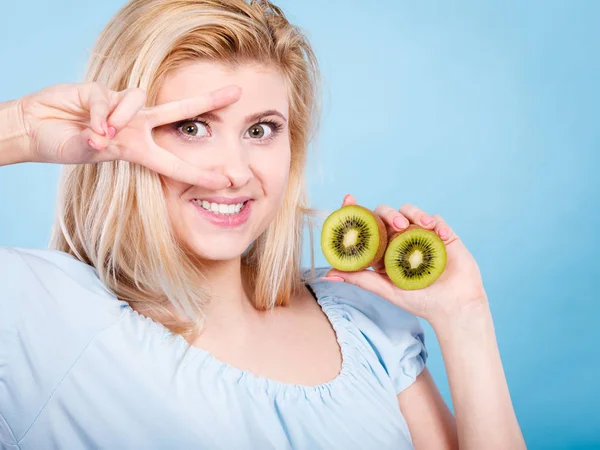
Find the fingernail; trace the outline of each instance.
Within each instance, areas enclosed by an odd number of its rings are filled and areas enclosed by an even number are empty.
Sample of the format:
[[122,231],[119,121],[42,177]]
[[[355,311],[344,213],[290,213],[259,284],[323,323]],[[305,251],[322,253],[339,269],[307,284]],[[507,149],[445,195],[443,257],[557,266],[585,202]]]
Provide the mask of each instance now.
[[92,148],[96,150],[100,150],[100,148],[90,139],[88,139],[88,145]]
[[350,196],[350,194],[346,194],[343,200],[343,203],[347,203],[346,202]]
[[442,227],[443,228],[439,228],[438,233],[441,238],[443,238],[447,237],[448,233],[448,231],[446,229]]
[[408,227],[409,225],[408,221],[404,218],[400,216],[398,216],[393,219],[393,225],[398,229],[403,229]]
[[107,134],[111,140],[116,134],[116,129],[113,127],[109,127],[107,131]]
[[101,124],[102,126],[103,132],[104,130],[104,135],[108,135],[109,133],[107,124],[104,120]]
[[322,277],[319,279],[323,280],[335,282],[343,282],[344,280],[344,279],[338,276],[330,276],[328,277]]
[[432,223],[434,220],[434,219],[428,216],[424,216],[421,218],[421,222],[425,225],[428,225]]

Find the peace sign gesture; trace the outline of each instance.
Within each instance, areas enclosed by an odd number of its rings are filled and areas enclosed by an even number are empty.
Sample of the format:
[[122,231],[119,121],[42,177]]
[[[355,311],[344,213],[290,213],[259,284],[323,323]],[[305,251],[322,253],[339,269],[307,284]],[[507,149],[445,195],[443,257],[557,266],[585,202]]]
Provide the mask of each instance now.
[[205,112],[221,108],[235,102],[240,98],[241,90],[235,86],[230,86],[208,93],[145,108],[146,96],[143,90],[135,88],[119,91],[113,91],[98,83],[69,83],[53,85],[19,99],[17,105],[21,121],[27,140],[24,151],[27,161],[66,164],[83,164],[119,160],[123,160],[142,165],[158,173],[184,183],[196,185],[211,189],[220,189],[228,186],[231,182],[224,176],[201,169],[158,146],[151,135],[153,128],[193,117]]

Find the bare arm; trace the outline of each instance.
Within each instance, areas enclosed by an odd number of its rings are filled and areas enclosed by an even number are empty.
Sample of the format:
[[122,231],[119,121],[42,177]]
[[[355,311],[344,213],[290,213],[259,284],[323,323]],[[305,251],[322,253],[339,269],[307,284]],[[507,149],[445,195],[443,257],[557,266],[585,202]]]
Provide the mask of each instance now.
[[[430,215],[414,205],[404,204],[398,211],[387,205],[379,205],[375,211],[391,230],[400,230],[395,219],[431,230],[446,244],[447,262],[443,273],[434,283],[420,290],[401,290],[382,272],[366,270],[354,272],[329,271],[328,275],[359,286],[428,321],[436,333],[444,360],[456,416],[456,428],[433,382],[425,371],[413,384],[398,395],[398,401],[416,445],[423,449],[456,448],[456,440],[461,450],[500,449],[520,450],[526,447],[512,404],[498,349],[492,317],[478,265],[460,238],[439,214]],[[343,204],[356,204],[356,199],[347,195]]]
[[29,159],[26,157],[27,139],[28,141],[26,130],[22,120],[22,116],[19,112],[19,105],[17,101],[8,101],[0,103],[0,166],[25,162]]
[[487,301],[483,301],[471,308],[465,308],[461,313],[450,316],[432,324],[440,345],[448,377],[451,394],[456,415],[456,436],[446,407],[429,375],[425,374],[419,377],[415,383],[398,396],[401,409],[406,418],[417,449],[457,448],[455,439],[457,435],[459,449],[505,449],[518,450],[526,447],[512,404],[496,340],[492,318]]
[[410,431],[414,447],[418,450],[424,449],[429,450],[450,450],[459,448],[455,419],[438,390],[426,366],[413,384],[398,395],[398,399],[401,411],[406,421]]

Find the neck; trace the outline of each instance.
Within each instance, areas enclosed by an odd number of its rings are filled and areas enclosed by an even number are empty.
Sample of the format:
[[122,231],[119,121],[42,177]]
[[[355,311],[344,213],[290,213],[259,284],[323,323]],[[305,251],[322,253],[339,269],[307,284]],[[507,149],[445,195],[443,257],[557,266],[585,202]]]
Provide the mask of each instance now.
[[221,326],[249,318],[250,315],[257,312],[251,302],[252,293],[249,288],[244,276],[244,269],[241,263],[241,258],[237,258],[233,260],[204,262],[203,269],[206,279],[205,283],[211,299],[206,311],[207,315],[207,325],[214,326]]

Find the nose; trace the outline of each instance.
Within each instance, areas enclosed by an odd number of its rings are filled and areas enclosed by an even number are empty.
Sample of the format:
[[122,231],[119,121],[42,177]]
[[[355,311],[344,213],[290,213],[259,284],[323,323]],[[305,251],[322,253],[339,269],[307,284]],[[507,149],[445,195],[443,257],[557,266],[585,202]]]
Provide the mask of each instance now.
[[253,177],[253,173],[250,166],[248,151],[241,142],[233,142],[229,141],[224,143],[221,153],[222,155],[222,172],[230,181],[232,185],[231,187],[242,187],[248,184]]

